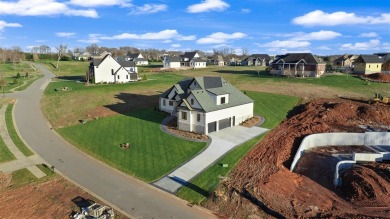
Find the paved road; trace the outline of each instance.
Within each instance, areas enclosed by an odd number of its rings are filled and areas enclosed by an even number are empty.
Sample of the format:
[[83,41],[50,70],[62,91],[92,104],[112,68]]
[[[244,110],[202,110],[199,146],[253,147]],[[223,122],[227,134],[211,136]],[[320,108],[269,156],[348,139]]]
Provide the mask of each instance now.
[[189,181],[208,167],[214,163],[221,157],[235,147],[251,139],[268,131],[268,129],[264,128],[256,127],[256,126],[249,128],[241,126],[237,126],[220,130],[222,131],[214,132],[209,134],[212,140],[210,144],[204,151],[188,162],[153,184],[158,187],[171,193],[176,193],[178,189],[184,185],[188,185]]
[[57,135],[55,131],[50,128],[41,111],[40,104],[42,93],[46,86],[54,75],[41,65],[35,64],[45,76],[32,84],[29,88],[24,91],[8,95],[9,96],[16,96],[18,100],[14,110],[14,116],[17,127],[23,139],[50,165],[54,165],[56,169],[69,179],[96,195],[100,198],[114,205],[125,212],[133,218],[184,218],[188,219],[209,218],[216,218],[211,213],[196,206],[192,207],[187,206],[186,202],[166,193],[147,184],[139,181],[117,171],[83,153]]

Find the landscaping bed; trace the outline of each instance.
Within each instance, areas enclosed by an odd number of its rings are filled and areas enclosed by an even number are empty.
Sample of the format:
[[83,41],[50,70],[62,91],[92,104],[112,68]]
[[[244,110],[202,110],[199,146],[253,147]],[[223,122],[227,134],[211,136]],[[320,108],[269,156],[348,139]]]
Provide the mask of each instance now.
[[372,74],[364,75],[363,77],[370,80],[381,82],[390,83],[390,74],[376,73]]
[[[265,217],[269,216],[293,218],[306,217],[345,217],[349,218],[380,217],[387,217],[390,210],[390,196],[388,188],[389,184],[388,173],[383,171],[389,168],[388,163],[378,169],[375,165],[362,167],[364,171],[358,168],[349,170],[360,174],[360,178],[352,175],[349,183],[347,177],[342,179],[348,183],[344,186],[353,185],[353,191],[365,191],[376,194],[384,194],[370,196],[370,202],[355,202],[351,200],[354,195],[344,193],[335,188],[327,188],[309,177],[295,173],[289,171],[292,160],[301,142],[305,136],[315,133],[338,132],[344,132],[355,131],[359,125],[382,128],[390,125],[390,110],[389,106],[371,105],[360,102],[338,99],[319,99],[297,107],[291,111],[285,120],[268,134],[255,148],[246,155],[223,183],[215,191],[212,200],[204,204],[209,208],[218,212],[222,215],[235,218],[256,217]],[[366,179],[362,185],[358,179]],[[371,170],[375,172],[385,174],[372,174]]]

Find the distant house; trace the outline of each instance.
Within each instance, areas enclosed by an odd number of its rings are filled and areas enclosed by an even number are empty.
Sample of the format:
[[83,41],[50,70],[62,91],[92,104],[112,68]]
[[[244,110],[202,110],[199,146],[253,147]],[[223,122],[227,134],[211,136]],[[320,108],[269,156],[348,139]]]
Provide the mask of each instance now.
[[132,81],[138,81],[138,69],[133,61],[121,61],[119,62],[114,59],[110,54],[106,54],[103,58],[93,58],[90,63],[89,69],[92,79],[94,83],[124,83]]
[[275,60],[271,63],[271,69],[270,73],[276,75],[300,77],[318,77],[322,75],[325,71],[326,63],[319,58],[310,53],[287,53],[287,54],[280,56]]
[[[165,68],[204,68],[208,65],[207,64],[206,60],[202,59],[197,52],[186,52],[183,54],[179,56],[181,57],[175,57],[165,56],[163,62],[164,69]],[[177,62],[179,61],[180,58],[180,65],[178,66]]]
[[178,129],[186,131],[206,134],[220,130],[229,127],[238,125],[249,118],[253,117],[253,100],[248,97],[229,83],[220,77],[198,77],[190,79],[186,79],[174,85],[160,96],[159,101],[159,109],[177,117]]
[[358,56],[356,55],[349,55],[345,54],[345,55],[339,57],[333,61],[333,62],[335,66],[344,67],[353,67],[353,65],[355,61]]
[[252,54],[252,55],[248,57],[243,60],[242,61],[241,65],[246,66],[269,66],[271,59],[271,57],[267,54]]
[[144,58],[142,54],[140,53],[130,53],[125,57],[126,59],[126,61],[135,61],[133,62],[137,65],[148,65],[149,63],[148,59]]
[[379,56],[375,55],[361,55],[355,60],[354,65],[354,73],[359,74],[364,74],[362,75],[377,73],[381,72],[383,61]]
[[383,59],[383,63],[381,68],[381,72],[385,74],[390,74],[390,54],[385,56],[381,59]]
[[230,65],[230,59],[228,57],[220,55],[213,55],[215,56],[211,57],[210,62],[212,65],[225,66]]

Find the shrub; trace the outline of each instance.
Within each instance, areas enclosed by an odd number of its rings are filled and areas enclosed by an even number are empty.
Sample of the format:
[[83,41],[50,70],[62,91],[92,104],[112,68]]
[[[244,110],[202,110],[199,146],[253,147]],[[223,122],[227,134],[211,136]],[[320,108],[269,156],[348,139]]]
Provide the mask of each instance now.
[[21,76],[22,75],[18,72],[16,76],[16,79],[19,79]]
[[13,81],[13,84],[18,84],[18,82],[19,82],[17,78],[16,77]]

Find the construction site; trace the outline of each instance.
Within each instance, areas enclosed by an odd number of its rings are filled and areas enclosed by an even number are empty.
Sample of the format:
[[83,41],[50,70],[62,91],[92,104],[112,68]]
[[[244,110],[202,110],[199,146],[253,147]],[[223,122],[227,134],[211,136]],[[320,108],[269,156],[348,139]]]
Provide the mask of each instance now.
[[[292,218],[309,217],[346,218],[388,218],[390,214],[390,149],[388,144],[390,129],[390,106],[384,103],[368,104],[369,100],[355,100],[344,98],[335,99],[317,99],[301,105],[294,108],[283,122],[274,129],[243,158],[229,176],[215,191],[212,198],[204,205],[224,216],[239,218],[257,218],[272,217],[279,218],[283,217]],[[336,137],[336,133],[342,134]]]

